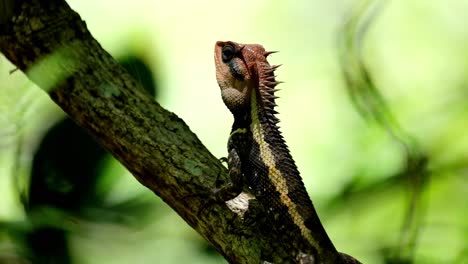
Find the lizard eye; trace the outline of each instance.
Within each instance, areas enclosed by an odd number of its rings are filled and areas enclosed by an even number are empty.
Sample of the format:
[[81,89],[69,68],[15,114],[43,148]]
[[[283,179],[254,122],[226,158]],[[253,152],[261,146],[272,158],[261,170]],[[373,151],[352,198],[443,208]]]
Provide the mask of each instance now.
[[229,45],[224,45],[222,49],[222,59],[225,63],[229,61],[233,58],[235,54],[235,50],[233,46]]

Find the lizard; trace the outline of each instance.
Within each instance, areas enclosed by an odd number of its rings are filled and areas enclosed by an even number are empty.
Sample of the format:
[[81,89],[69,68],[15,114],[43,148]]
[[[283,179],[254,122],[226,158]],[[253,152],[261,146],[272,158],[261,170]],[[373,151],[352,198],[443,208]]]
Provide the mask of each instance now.
[[338,253],[321,223],[293,159],[277,124],[279,120],[276,115],[276,87],[280,82],[276,81],[274,72],[280,65],[271,66],[267,60],[268,56],[275,52],[267,52],[260,44],[241,44],[231,41],[218,41],[215,45],[215,55],[216,79],[221,91],[222,100],[234,117],[234,121],[228,141],[228,154],[227,161],[229,174],[231,182],[218,190],[218,195],[222,196],[225,201],[233,198],[241,192],[245,183],[273,221],[273,225],[277,232],[284,232],[294,238],[300,237],[301,242],[296,257],[292,256],[287,262],[300,261],[298,255],[311,256],[315,263],[351,263],[348,255]]

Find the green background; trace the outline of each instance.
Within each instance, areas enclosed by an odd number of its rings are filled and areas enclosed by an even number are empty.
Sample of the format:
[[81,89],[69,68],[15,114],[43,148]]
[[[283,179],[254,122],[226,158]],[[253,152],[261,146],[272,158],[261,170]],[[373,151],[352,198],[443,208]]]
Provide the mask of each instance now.
[[[96,39],[115,57],[123,57],[130,53],[139,55],[153,70],[158,84],[157,99],[160,104],[183,119],[216,157],[226,156],[226,142],[233,119],[223,104],[215,78],[213,51],[216,40],[231,40],[242,43],[260,43],[267,49],[281,51],[269,57],[270,64],[284,64],[275,72],[281,81],[278,104],[281,129],[326,229],[339,250],[354,256],[364,263],[384,263],[385,249],[396,247],[409,197],[407,185],[403,180],[375,190],[368,186],[387,180],[403,169],[404,158],[400,146],[378,126],[367,123],[358,113],[349,99],[340,70],[337,49],[337,37],[345,16],[358,1],[320,1],[316,0],[288,1],[247,0],[229,1],[144,1],[74,0],[68,2],[81,16]],[[414,137],[429,158],[430,177],[422,192],[423,215],[415,248],[415,263],[468,263],[468,28],[466,24],[467,0],[401,0],[388,2],[378,14],[363,43],[363,59],[373,76],[375,83],[403,128]],[[75,216],[59,217],[58,223],[67,231],[72,259],[78,263],[224,263],[223,258],[219,256],[165,204],[142,186],[117,162],[109,158],[103,165],[103,176],[97,188],[106,203],[116,203],[136,197],[145,201],[145,221],[123,211],[124,223],[88,220]],[[28,221],[19,194],[27,190],[31,161],[46,130],[66,116],[48,97],[45,92],[33,84],[20,72],[8,73],[15,67],[0,55],[0,222],[5,223]],[[23,254],[22,246],[9,231],[11,226],[5,225],[0,231],[0,254]],[[352,181],[358,182],[359,194],[342,199],[343,189]],[[101,211],[88,208],[89,214],[102,215]]]

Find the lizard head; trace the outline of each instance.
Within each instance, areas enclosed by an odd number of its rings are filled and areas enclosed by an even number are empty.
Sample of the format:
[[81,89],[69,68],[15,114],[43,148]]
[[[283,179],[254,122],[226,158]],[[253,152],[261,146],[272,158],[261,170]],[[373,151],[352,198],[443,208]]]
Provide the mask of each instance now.
[[262,46],[257,44],[241,44],[230,41],[218,41],[215,46],[215,51],[216,79],[221,90],[222,98],[224,102],[231,112],[237,112],[248,109],[250,101],[250,92],[258,86],[259,80],[257,69],[258,63],[267,63],[266,58],[270,52],[266,52]]

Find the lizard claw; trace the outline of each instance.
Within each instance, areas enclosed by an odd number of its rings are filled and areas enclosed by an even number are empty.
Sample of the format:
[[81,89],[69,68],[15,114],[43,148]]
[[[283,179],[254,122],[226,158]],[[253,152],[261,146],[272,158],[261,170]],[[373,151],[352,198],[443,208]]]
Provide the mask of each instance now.
[[215,204],[220,204],[232,199],[238,196],[239,192],[232,186],[232,182],[227,184],[221,187],[217,187],[211,188],[207,196],[209,198],[203,201],[197,214],[197,216],[199,216],[208,208],[214,205]]
[[218,159],[221,163],[225,163],[227,165],[228,164],[228,160],[227,157],[222,157]]
[[314,256],[307,254],[303,253],[299,253],[296,257],[296,259],[297,263],[302,264],[313,264],[315,263],[315,259]]

